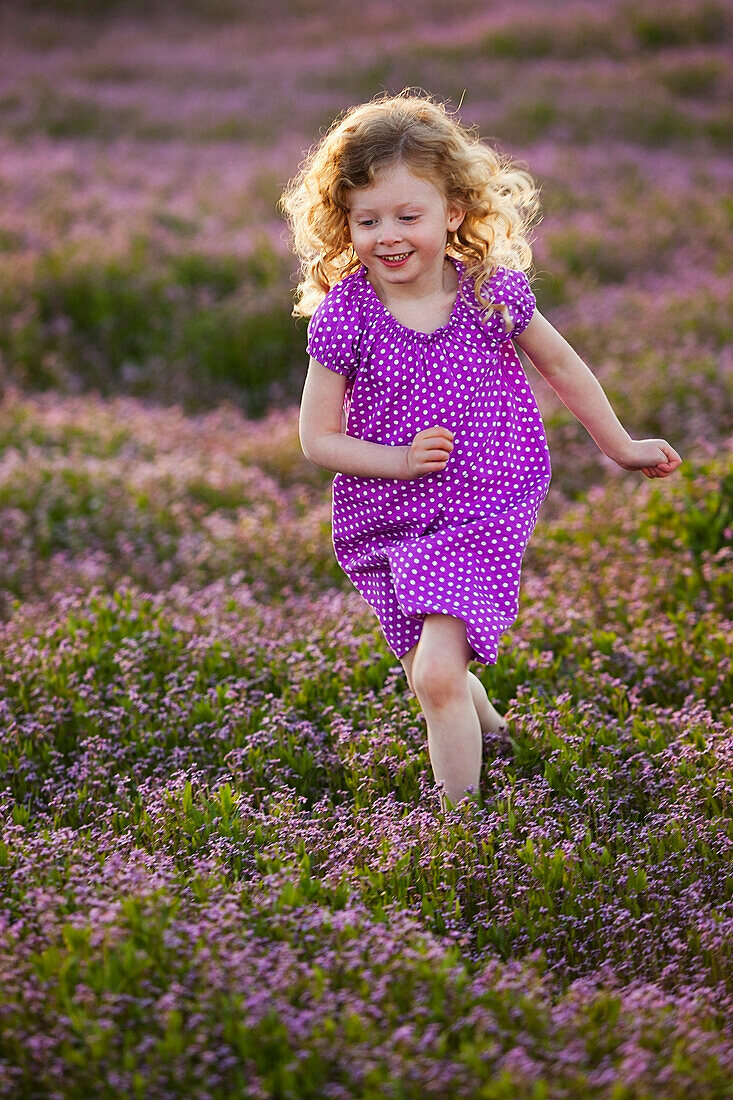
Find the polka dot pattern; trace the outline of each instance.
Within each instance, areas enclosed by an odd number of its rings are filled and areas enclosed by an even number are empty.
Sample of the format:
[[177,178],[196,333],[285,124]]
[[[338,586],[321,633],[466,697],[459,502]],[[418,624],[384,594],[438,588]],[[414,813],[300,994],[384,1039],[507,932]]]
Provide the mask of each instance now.
[[458,293],[449,322],[431,333],[418,332],[400,324],[378,298],[363,267],[334,286],[312,316],[308,328],[308,354],[349,380],[344,400],[347,434],[389,446],[409,446],[417,432],[438,424],[455,431],[453,450],[443,471],[408,480],[334,474],[332,490],[333,547],[340,566],[377,615],[389,646],[398,658],[418,642],[425,614],[444,613],[464,619],[474,659],[486,665],[496,663],[499,638],[516,620],[522,557],[550,484],[550,458],[540,413],[511,339],[525,329],[537,304],[524,273],[500,267],[486,288],[492,301],[505,305],[515,327],[509,335],[501,310],[483,319],[475,300],[473,281],[465,277],[463,262],[450,256],[464,289]]

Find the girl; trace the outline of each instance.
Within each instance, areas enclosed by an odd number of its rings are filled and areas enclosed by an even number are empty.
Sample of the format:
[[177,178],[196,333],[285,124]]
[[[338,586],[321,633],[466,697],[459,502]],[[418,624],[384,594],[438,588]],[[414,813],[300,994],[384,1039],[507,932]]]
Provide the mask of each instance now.
[[682,461],[666,440],[632,440],[618,420],[593,373],[539,311],[526,274],[533,262],[527,233],[537,211],[537,193],[530,175],[481,142],[431,97],[406,91],[350,108],[311,151],[280,199],[303,268],[293,315],[310,316],[307,349],[310,358],[300,412],[300,442],[307,459],[333,472],[333,546],[340,566],[376,612],[388,644],[402,664],[427,720],[429,754],[443,809],[458,803],[468,789],[478,793],[483,733],[506,727],[468,663],[495,664],[498,640],[517,617],[521,560],[550,481],[550,461],[541,416],[515,350],[517,344],[607,455],[625,469],[642,471],[648,478],[669,476]]

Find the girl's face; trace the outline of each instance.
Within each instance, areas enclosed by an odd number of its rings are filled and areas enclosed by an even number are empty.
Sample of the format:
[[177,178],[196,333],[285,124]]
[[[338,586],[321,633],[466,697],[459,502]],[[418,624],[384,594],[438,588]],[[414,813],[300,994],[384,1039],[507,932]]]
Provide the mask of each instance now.
[[350,190],[347,194],[348,221],[353,247],[360,261],[379,282],[389,285],[428,286],[442,276],[448,231],[457,229],[466,213],[456,206],[449,206],[442,191],[427,179],[415,175],[402,161],[379,170],[369,187]]

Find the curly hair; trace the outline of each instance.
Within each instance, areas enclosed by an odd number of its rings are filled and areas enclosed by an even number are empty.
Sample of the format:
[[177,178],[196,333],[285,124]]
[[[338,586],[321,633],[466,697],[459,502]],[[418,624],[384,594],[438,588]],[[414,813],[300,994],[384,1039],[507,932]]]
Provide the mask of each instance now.
[[464,260],[464,279],[475,278],[474,291],[487,313],[499,308],[506,317],[506,308],[486,300],[482,290],[500,266],[530,272],[532,264],[529,229],[539,217],[538,189],[528,172],[481,141],[473,128],[464,128],[442,103],[421,90],[408,88],[393,96],[383,93],[366,103],[354,106],[335,119],[325,136],[309,150],[297,174],[286,186],[277,204],[292,229],[292,248],[301,261],[300,281],[296,289],[293,316],[310,316],[335,283],[359,268],[360,262],[352,247],[348,222],[347,191],[371,186],[378,171],[400,161],[417,175],[441,186],[446,202],[467,211],[459,229],[448,232],[446,254]]

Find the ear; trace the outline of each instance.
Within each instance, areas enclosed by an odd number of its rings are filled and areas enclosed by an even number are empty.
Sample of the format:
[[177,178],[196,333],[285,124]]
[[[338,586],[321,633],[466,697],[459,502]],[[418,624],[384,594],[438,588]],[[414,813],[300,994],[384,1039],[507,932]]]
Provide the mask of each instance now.
[[465,217],[467,211],[457,206],[450,206],[448,210],[448,223],[447,228],[452,231],[458,230]]

